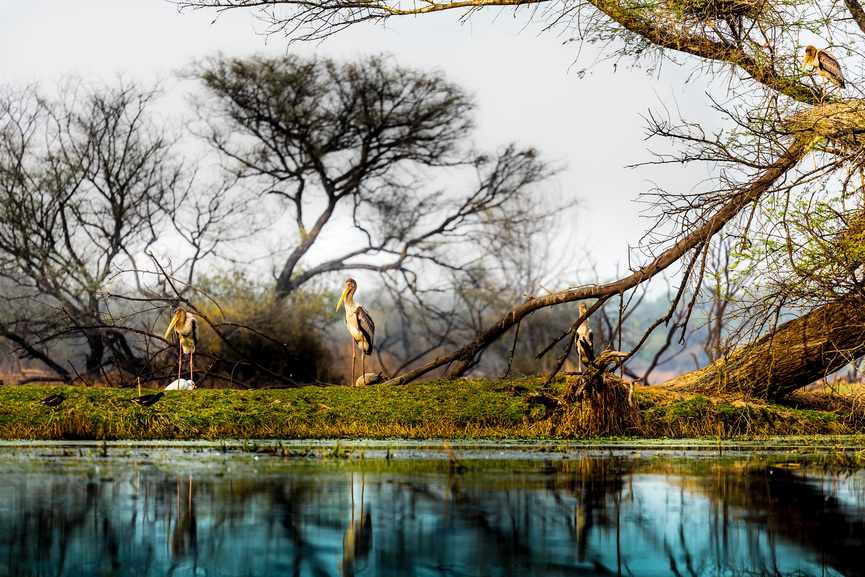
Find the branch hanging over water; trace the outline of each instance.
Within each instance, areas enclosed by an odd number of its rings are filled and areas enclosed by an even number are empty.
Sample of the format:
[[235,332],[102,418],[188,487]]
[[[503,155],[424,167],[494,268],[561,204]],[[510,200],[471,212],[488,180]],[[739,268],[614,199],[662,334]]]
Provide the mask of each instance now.
[[797,139],[788,149],[757,178],[734,195],[701,225],[663,252],[647,265],[638,269],[628,276],[611,283],[577,288],[532,298],[512,309],[497,322],[470,342],[461,348],[441,356],[417,368],[386,382],[392,385],[401,385],[409,383],[437,368],[456,362],[456,366],[448,373],[447,378],[459,378],[476,355],[493,343],[515,324],[532,312],[543,308],[586,299],[600,299],[624,292],[647,281],[677,262],[691,250],[718,233],[728,221],[734,217],[744,208],[757,200],[791,169],[795,166],[806,152],[807,142]]

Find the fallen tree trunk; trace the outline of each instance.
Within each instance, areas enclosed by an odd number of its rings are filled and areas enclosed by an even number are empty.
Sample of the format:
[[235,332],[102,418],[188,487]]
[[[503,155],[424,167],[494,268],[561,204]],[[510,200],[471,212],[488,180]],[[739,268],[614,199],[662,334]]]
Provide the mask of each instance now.
[[865,298],[860,294],[852,294],[828,304],[801,317],[783,324],[772,332],[716,361],[705,368],[676,377],[660,385],[665,387],[696,392],[728,392],[741,393],[751,397],[776,400],[836,371],[865,353]]

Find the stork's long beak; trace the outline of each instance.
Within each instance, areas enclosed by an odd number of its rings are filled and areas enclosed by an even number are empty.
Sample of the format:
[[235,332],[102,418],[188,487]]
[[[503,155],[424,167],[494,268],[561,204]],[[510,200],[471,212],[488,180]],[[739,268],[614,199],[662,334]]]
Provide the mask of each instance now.
[[178,318],[177,314],[172,319],[172,320],[164,336],[164,339],[168,339],[172,330],[177,322]]
[[349,287],[346,287],[342,293],[336,308],[337,312],[338,311],[345,298],[349,291]]
[[806,55],[802,68],[802,72],[805,72],[808,64],[808,60]]

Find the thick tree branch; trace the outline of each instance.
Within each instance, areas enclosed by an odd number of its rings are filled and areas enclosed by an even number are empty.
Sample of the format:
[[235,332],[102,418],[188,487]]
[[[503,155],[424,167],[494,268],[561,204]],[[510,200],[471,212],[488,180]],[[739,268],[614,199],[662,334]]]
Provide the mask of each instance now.
[[760,398],[778,399],[808,384],[825,377],[865,354],[865,300],[860,293],[851,294],[786,323],[757,340],[731,352],[705,368],[676,377],[661,385],[682,390],[705,392],[734,392]]
[[845,0],[846,5],[854,22],[858,25],[861,31],[865,34],[865,11],[857,0]]
[[0,337],[4,337],[19,346],[20,350],[29,357],[41,361],[59,376],[65,382],[71,382],[72,376],[66,369],[47,355],[33,346],[24,338],[12,332],[0,325]]
[[775,91],[807,104],[820,104],[819,95],[806,85],[792,80],[787,76],[779,73],[770,63],[772,61],[761,62],[749,55],[739,46],[713,41],[704,36],[688,35],[656,25],[651,20],[640,17],[640,12],[631,7],[624,6],[615,0],[589,0],[592,5],[629,31],[648,40],[657,46],[693,55],[708,60],[727,62],[739,67],[756,81]]
[[[548,5],[548,10],[559,10],[558,3],[551,3],[547,0],[468,0],[407,2],[405,8],[400,0],[327,0],[312,2],[308,0],[175,0],[180,9],[213,9],[220,12],[235,9],[251,9],[259,11],[259,18],[268,23],[270,27],[266,34],[282,32],[292,39],[319,40],[352,25],[367,21],[382,21],[392,17],[413,16],[449,10],[464,10],[464,20],[477,10],[493,7],[515,7],[533,4]],[[775,91],[807,104],[818,104],[821,96],[807,85],[793,79],[775,68],[773,54],[760,54],[761,58],[751,55],[741,40],[734,43],[714,41],[704,35],[688,33],[665,26],[656,16],[657,5],[630,4],[616,0],[583,0],[575,5],[561,5],[562,19],[568,14],[577,14],[577,19],[584,17],[578,11],[584,6],[592,6],[628,31],[645,39],[658,47],[693,55],[711,61],[726,62],[738,67],[758,82]],[[855,21],[863,26],[858,16],[864,13],[856,0],[845,0]],[[294,12],[276,13],[275,6],[286,6]]]

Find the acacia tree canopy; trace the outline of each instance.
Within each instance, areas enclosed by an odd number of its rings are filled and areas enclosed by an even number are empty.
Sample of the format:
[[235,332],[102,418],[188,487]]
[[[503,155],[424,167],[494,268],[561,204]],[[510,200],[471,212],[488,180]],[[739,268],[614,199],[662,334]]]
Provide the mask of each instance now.
[[[508,237],[508,231],[543,218],[545,207],[524,202],[535,187],[555,171],[532,150],[509,145],[492,155],[475,151],[471,144],[473,101],[464,91],[438,74],[403,68],[384,56],[346,63],[300,57],[235,59],[220,56],[197,63],[189,74],[200,79],[209,93],[199,104],[199,134],[223,156],[224,164],[264,199],[275,199],[285,212],[292,247],[275,279],[278,292],[286,296],[320,274],[339,271],[368,270],[403,277],[404,283],[417,289],[416,277],[438,270],[467,271]],[[331,231],[346,239],[346,224],[353,234],[323,258],[313,258],[310,250]],[[468,171],[471,183],[454,178],[454,173]]]

